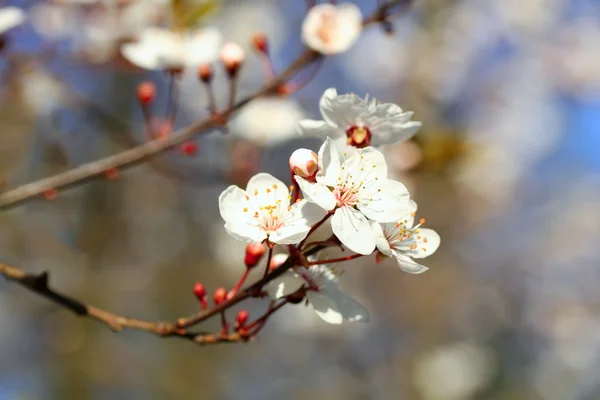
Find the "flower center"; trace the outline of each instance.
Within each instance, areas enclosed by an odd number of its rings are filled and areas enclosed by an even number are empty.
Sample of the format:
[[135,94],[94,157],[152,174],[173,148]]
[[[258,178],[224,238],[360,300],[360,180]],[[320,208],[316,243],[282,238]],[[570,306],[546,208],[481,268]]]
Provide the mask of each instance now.
[[371,140],[372,135],[370,131],[367,127],[357,126],[353,126],[346,131],[347,139],[347,144],[358,148],[362,148],[370,146]]
[[334,191],[337,202],[336,206],[341,207],[345,206],[352,207],[356,206],[358,202],[358,190],[353,187],[349,187],[341,184]]

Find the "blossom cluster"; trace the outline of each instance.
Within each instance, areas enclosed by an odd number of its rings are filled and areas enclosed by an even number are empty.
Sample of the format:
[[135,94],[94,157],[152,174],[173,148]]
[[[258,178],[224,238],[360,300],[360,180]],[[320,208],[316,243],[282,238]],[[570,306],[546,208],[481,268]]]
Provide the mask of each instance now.
[[346,321],[367,321],[368,314],[364,307],[340,290],[338,274],[329,264],[374,254],[377,262],[389,257],[394,258],[403,271],[414,274],[423,273],[428,268],[414,261],[434,253],[440,244],[440,237],[434,230],[423,228],[424,218],[415,224],[417,206],[402,183],[388,178],[387,163],[378,147],[407,140],[413,136],[421,124],[411,120],[412,113],[403,111],[399,106],[349,94],[338,95],[334,88],[325,91],[320,101],[320,108],[323,120],[300,120],[297,125],[299,135],[322,137],[324,141],[317,154],[307,149],[298,149],[290,156],[291,187],[268,173],[260,173],[251,178],[245,190],[233,185],[222,192],[219,199],[220,213],[225,222],[225,229],[234,239],[251,244],[266,243],[271,250],[276,244],[301,251],[309,235],[321,225],[329,223],[333,234],[345,248],[354,251],[354,255],[328,261],[322,254],[311,260],[306,265],[296,266],[268,284],[266,290],[275,299],[301,294],[324,321],[336,324]]

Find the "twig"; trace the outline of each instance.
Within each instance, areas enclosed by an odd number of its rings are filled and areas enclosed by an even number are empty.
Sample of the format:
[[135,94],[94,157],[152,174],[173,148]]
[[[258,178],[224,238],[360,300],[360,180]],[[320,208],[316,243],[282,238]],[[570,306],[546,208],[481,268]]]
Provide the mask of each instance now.
[[[59,174],[21,186],[0,195],[0,210],[6,210],[38,197],[48,190],[57,190],[64,189],[81,184],[95,178],[103,176],[104,171],[115,168],[121,170],[141,163],[190,139],[201,132],[206,132],[223,124],[229,116],[255,98],[274,93],[299,71],[323,57],[322,55],[312,50],[307,49],[274,80],[255,93],[243,99],[217,116],[212,115],[206,119],[197,122],[177,131],[165,138],[159,138],[152,140],[133,148],[106,158],[88,163]],[[395,0],[386,4],[364,19],[363,25],[383,22],[387,17],[386,13],[392,6],[408,2],[404,0]]]

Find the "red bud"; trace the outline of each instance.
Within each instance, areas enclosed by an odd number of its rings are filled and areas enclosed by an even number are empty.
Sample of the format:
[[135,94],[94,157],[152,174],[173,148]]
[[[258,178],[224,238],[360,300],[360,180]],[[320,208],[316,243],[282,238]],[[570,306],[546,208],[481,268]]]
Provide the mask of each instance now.
[[193,290],[195,296],[200,300],[206,295],[206,291],[204,285],[199,282],[198,282],[196,283],[195,284]]
[[211,66],[207,64],[203,64],[205,65],[201,65],[198,69],[198,76],[204,83],[208,83],[212,81],[213,77],[213,70]]
[[58,190],[56,189],[49,189],[45,191],[44,191],[42,195],[46,201],[47,200],[50,201],[56,199],[58,196]]
[[196,142],[192,141],[186,141],[180,146],[180,150],[183,155],[188,156],[192,156],[196,155],[198,148]]
[[266,251],[266,246],[262,243],[253,243],[246,246],[245,260],[245,264],[248,269],[252,268],[256,266],[264,255]]
[[213,295],[213,298],[215,305],[219,305],[221,303],[226,299],[227,293],[226,289],[224,288],[219,288],[217,289],[216,289]]
[[154,99],[156,95],[156,87],[152,82],[148,81],[144,81],[138,85],[137,90],[137,97],[141,104],[145,106],[150,104]]
[[236,318],[236,329],[239,329],[243,327],[246,323],[249,317],[249,312],[246,310],[242,310],[237,313]]
[[252,41],[254,48],[260,52],[267,54],[269,51],[268,39],[267,38],[263,33],[258,33],[253,36]]

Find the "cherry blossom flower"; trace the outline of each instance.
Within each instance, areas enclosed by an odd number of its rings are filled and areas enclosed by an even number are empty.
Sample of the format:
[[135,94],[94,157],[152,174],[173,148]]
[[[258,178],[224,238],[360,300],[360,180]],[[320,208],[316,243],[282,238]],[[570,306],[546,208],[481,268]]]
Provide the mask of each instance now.
[[379,103],[374,99],[369,101],[368,96],[363,99],[353,94],[338,95],[335,88],[330,88],[325,91],[320,100],[320,108],[324,121],[308,120],[302,120],[298,122],[299,133],[306,135],[324,137],[328,136],[335,140],[337,148],[341,149],[346,145],[362,148],[369,146],[376,146],[401,142],[411,138],[421,126],[420,122],[410,120],[413,113],[404,111],[397,105],[390,103]]
[[21,24],[25,21],[26,17],[25,12],[19,8],[15,7],[5,7],[0,9],[0,35],[11,29]]
[[418,225],[414,226],[414,216],[417,209],[417,204],[411,200],[411,213],[406,216],[395,223],[373,224],[373,231],[375,235],[377,248],[379,252],[377,255],[379,260],[382,256],[394,257],[403,271],[413,274],[419,274],[428,270],[428,268],[415,262],[412,258],[424,258],[432,254],[438,249],[441,240],[439,235],[432,229],[421,228],[421,225],[425,222],[423,218]]
[[344,320],[352,322],[357,321],[368,322],[369,318],[368,311],[355,300],[339,289],[339,279],[330,267],[326,265],[315,265],[308,269],[300,268],[295,271],[289,271],[272,281],[266,286],[266,290],[273,299],[278,299],[298,291],[301,287],[305,287],[308,302],[320,318],[331,324],[341,324]]
[[223,191],[219,198],[220,213],[225,222],[225,229],[234,239],[248,243],[262,242],[266,239],[273,243],[284,244],[296,244],[305,238],[313,224],[322,219],[325,213],[318,207],[304,200],[299,201],[290,205],[291,196],[288,187],[281,181],[266,173],[259,173],[250,179],[245,191],[233,185]]
[[375,240],[369,220],[379,222],[394,222],[411,211],[408,191],[402,183],[387,179],[387,166],[383,154],[372,147],[360,149],[341,161],[338,152],[334,147],[331,139],[327,138],[320,150],[318,156],[319,171],[316,176],[316,183],[312,183],[298,176],[295,177],[306,199],[317,204],[324,209],[334,213],[331,221],[333,232],[345,246],[358,253],[368,255],[375,249]]
[[218,59],[222,40],[220,32],[212,27],[188,32],[174,32],[164,28],[152,27],[142,31],[137,42],[124,44],[121,48],[123,56],[132,63],[144,69],[164,69],[190,67],[196,67],[202,64],[210,63]]
[[305,18],[302,27],[302,39],[310,48],[323,54],[334,54],[344,52],[350,48],[359,36],[362,30],[362,15],[359,8],[355,5],[350,3],[344,3],[339,5],[325,4],[320,4],[315,6],[310,9]]

